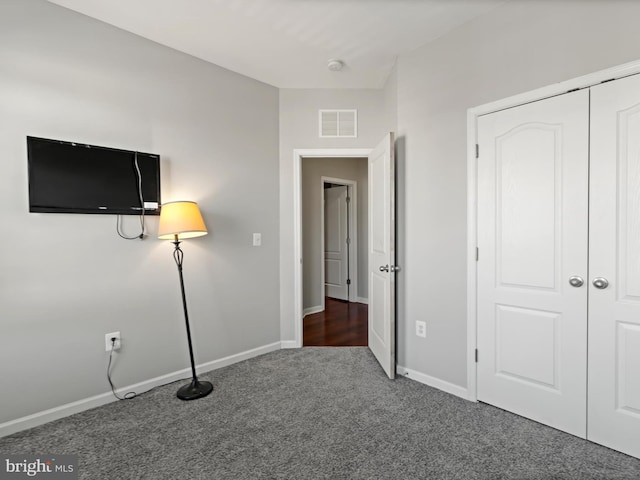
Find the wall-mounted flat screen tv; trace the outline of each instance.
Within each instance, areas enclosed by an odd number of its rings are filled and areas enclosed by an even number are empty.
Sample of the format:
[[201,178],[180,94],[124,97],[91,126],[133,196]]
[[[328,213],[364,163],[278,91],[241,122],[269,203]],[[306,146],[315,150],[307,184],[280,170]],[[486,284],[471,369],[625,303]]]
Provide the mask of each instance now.
[[59,213],[87,213],[136,215],[145,214],[158,215],[160,211],[160,155],[27,136],[29,182],[29,200],[30,212]]

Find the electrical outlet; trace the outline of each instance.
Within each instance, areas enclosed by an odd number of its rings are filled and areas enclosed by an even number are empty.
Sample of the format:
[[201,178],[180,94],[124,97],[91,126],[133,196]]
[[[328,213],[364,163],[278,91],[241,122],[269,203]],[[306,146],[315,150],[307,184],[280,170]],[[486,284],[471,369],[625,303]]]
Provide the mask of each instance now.
[[253,233],[253,246],[261,246],[261,233]]
[[105,351],[110,352],[112,349],[112,338],[116,339],[113,345],[113,350],[119,350],[121,347],[121,336],[119,331],[105,334]]
[[422,321],[416,321],[416,335],[420,337],[426,338],[426,322]]

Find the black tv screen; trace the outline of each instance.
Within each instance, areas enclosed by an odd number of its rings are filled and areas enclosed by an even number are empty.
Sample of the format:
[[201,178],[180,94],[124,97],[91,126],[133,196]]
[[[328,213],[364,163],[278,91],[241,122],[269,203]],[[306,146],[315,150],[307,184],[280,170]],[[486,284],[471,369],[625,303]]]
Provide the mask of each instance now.
[[159,215],[160,209],[160,160],[159,155],[27,136],[29,182],[29,198],[30,212],[61,213],[83,213],[140,215],[143,207],[145,214]]

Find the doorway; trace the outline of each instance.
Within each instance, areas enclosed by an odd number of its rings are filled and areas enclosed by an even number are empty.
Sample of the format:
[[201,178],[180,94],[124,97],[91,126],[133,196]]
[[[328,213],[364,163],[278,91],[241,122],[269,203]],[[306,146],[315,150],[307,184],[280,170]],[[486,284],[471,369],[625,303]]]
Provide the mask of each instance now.
[[367,328],[367,235],[368,201],[367,194],[368,172],[368,159],[364,157],[303,157],[301,163],[301,219],[302,261],[303,345],[325,346],[366,346]]
[[357,273],[357,240],[352,242],[357,232],[357,219],[353,218],[357,215],[357,208],[352,208],[357,183],[353,182],[346,183],[342,180],[323,177],[321,189],[323,196],[321,203],[322,207],[321,224],[323,231],[321,235],[323,258],[323,273],[321,281],[324,296],[343,301],[352,301],[354,277]]
[[390,380],[395,378],[396,360],[395,344],[396,334],[395,307],[395,277],[400,268],[396,263],[395,252],[396,245],[395,234],[395,132],[388,132],[374,149],[327,149],[307,150],[295,149],[293,153],[293,231],[293,311],[294,341],[288,346],[300,348],[303,344],[303,258],[302,233],[302,166],[306,158],[340,158],[367,157],[367,198],[368,208],[367,222],[366,273],[360,277],[367,279],[366,287],[360,286],[360,290],[367,292],[368,316],[368,347]]

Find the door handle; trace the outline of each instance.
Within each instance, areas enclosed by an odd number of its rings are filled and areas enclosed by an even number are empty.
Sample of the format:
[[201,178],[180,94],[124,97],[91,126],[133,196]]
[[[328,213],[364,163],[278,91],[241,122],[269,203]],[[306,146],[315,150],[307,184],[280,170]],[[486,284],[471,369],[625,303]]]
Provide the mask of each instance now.
[[385,266],[380,266],[379,269],[382,272],[396,272],[400,271],[400,267],[395,265],[383,265]]
[[609,284],[608,280],[602,277],[597,277],[593,279],[592,283],[596,288],[601,289],[605,289],[607,288]]
[[584,281],[582,277],[578,276],[571,276],[569,279],[569,284],[574,287],[581,287],[584,283]]

